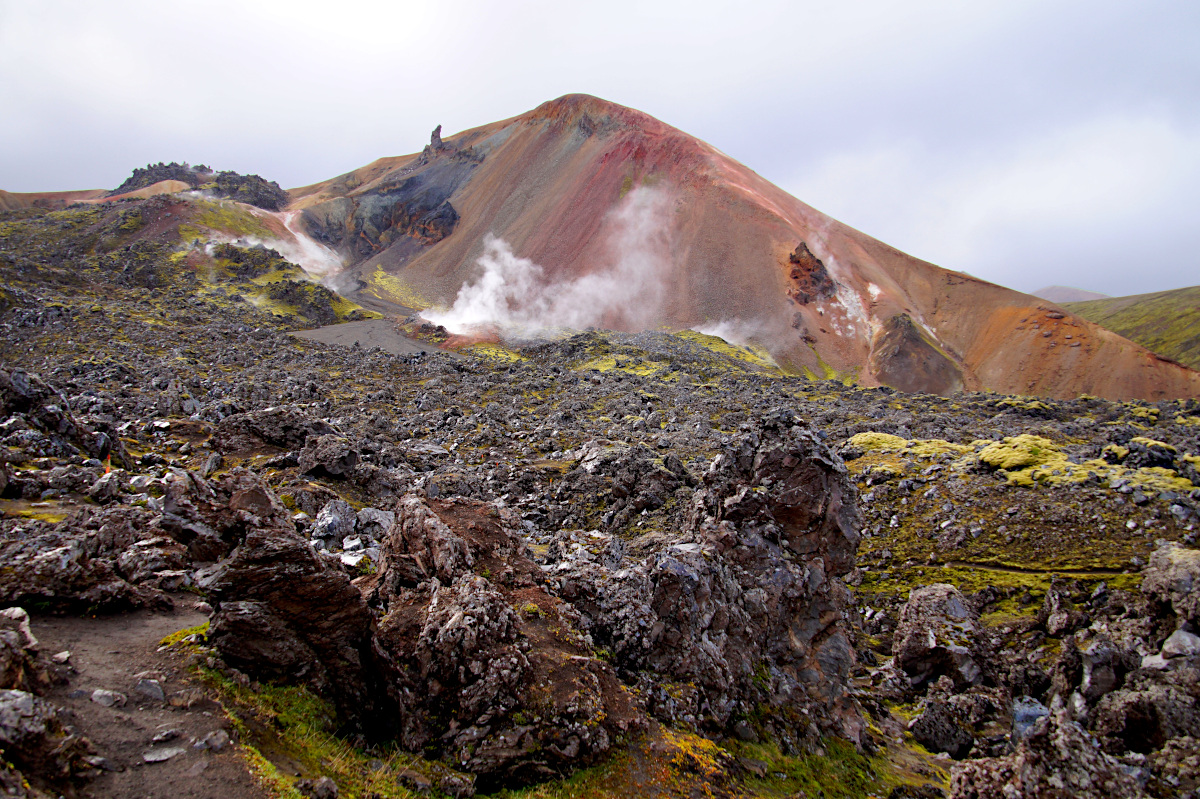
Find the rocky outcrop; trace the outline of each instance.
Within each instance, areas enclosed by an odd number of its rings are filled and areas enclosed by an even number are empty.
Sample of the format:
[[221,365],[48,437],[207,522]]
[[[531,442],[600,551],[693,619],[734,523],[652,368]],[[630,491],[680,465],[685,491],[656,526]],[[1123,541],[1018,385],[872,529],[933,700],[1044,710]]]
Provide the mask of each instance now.
[[840,462],[810,430],[782,412],[741,438],[713,461],[694,500],[690,531],[641,542],[636,556],[616,538],[593,533],[581,545],[563,541],[549,557],[548,572],[559,596],[573,604],[593,641],[611,651],[619,668],[637,682],[655,715],[667,721],[693,723],[714,731],[727,731],[755,710],[767,728],[790,746],[828,731],[856,738],[861,731],[859,715],[844,691],[854,657],[841,616],[849,595],[838,579],[850,568],[858,539],[854,494]]
[[804,305],[835,296],[837,288],[823,262],[811,253],[806,243],[802,241],[788,257],[790,267],[789,274],[790,284],[787,293],[790,298],[797,303]]
[[[22,690],[0,689],[0,754],[5,762],[0,764],[0,787],[7,782],[21,784],[26,776],[38,787],[62,788],[76,780],[92,776],[96,773],[86,758],[91,755],[91,742],[69,730],[61,708],[31,693]],[[9,772],[9,764],[18,771]]]
[[1200,550],[1187,549],[1171,543],[1154,551],[1145,573],[1142,590],[1158,603],[1163,610],[1175,617],[1177,623],[1190,625],[1193,632],[1200,629]]
[[213,442],[219,450],[227,452],[246,451],[267,445],[286,450],[300,450],[309,437],[318,437],[335,433],[334,428],[326,422],[315,418],[295,406],[280,406],[231,415],[221,420],[215,428]]
[[868,364],[882,384],[904,391],[914,392],[919,391],[944,395],[952,394],[964,388],[961,368],[930,333],[907,314],[898,314],[885,320],[872,340]]
[[609,664],[598,658],[581,630],[576,612],[542,587],[542,575],[514,528],[514,519],[497,508],[468,500],[425,500],[412,494],[401,501],[396,522],[383,543],[383,560],[377,574],[360,580],[371,602],[384,613],[379,624],[378,645],[390,658],[394,691],[401,707],[402,741],[410,748],[434,747],[461,768],[480,775],[484,786],[502,778],[523,781],[549,776],[589,761],[612,746],[616,736],[640,725],[640,712]]
[[70,411],[65,398],[37,376],[18,369],[0,369],[0,415],[5,422],[0,441],[10,449],[6,459],[31,460],[38,457],[68,457],[75,455],[103,460],[111,456],[115,464],[124,466],[127,457],[119,441],[109,433],[93,431],[81,424]]

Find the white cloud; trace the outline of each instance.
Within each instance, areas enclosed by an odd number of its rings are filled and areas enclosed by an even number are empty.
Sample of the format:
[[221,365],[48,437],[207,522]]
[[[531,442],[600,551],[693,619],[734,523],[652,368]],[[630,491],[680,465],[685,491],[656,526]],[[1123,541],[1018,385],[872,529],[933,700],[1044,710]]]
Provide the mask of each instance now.
[[[1055,268],[1041,253],[1012,246],[1021,231],[1057,232],[1060,237],[1108,241],[1118,231],[1130,241],[1143,239],[1135,224],[1177,225],[1180,203],[1195,209],[1200,181],[1200,131],[1183,129],[1164,115],[1091,118],[997,152],[987,148],[963,153],[932,152],[911,141],[866,149],[837,152],[820,160],[813,170],[784,186],[818,208],[901,249],[943,266],[1030,291],[1051,281],[1046,272]],[[1091,259],[1095,247],[1082,246],[1078,257]],[[1048,254],[1060,260],[1070,255],[1060,247]]]

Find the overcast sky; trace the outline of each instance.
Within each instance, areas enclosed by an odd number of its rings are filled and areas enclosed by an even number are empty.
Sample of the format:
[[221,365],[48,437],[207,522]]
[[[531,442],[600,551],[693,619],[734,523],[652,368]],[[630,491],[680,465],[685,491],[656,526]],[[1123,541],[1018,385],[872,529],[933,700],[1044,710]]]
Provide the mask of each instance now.
[[741,2],[406,2],[122,1],[0,0],[0,188],[17,192],[116,187],[137,165],[176,160],[260,174],[290,188],[341,174],[382,156],[416,152],[439,122],[447,134],[521,113],[559,95],[580,91],[640,109],[707,141],[811,205],[917,257],[1025,291],[1057,282],[1117,295],[1200,284],[1200,1],[1092,0]]

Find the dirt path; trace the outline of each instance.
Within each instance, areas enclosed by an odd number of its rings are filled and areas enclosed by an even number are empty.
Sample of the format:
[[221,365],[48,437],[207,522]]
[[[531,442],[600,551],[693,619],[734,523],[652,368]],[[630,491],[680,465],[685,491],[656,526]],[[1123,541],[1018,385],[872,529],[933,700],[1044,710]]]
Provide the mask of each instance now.
[[[179,653],[157,650],[163,636],[205,622],[205,615],[190,609],[194,597],[178,597],[176,612],[163,613],[142,612],[99,618],[35,616],[31,628],[46,656],[69,650],[72,670],[69,683],[55,688],[47,697],[72,713],[74,725],[94,743],[98,754],[110,760],[111,769],[81,788],[81,796],[105,799],[263,799],[267,795],[258,787],[232,742],[220,747],[220,739],[231,731],[222,710],[191,682]],[[126,700],[109,708],[93,700],[95,689],[119,692]],[[156,680],[165,698],[154,697],[154,685],[140,680]],[[153,758],[172,755],[162,762],[146,763],[147,753]],[[218,745],[210,749],[197,744],[207,739]]]
[[319,341],[325,343],[351,347],[357,344],[364,350],[377,346],[390,353],[397,355],[406,355],[437,350],[435,346],[404,336],[396,331],[392,319],[372,319],[327,326],[310,330],[297,331],[290,334],[296,337]]

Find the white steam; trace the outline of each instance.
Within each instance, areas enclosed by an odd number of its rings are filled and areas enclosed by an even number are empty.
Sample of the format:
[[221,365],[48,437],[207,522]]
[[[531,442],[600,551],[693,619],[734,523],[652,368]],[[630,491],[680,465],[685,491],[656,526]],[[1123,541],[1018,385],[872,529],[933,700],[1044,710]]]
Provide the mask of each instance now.
[[303,230],[299,222],[302,211],[284,211],[280,216],[282,222],[294,238],[294,243],[283,240],[276,242],[274,246],[286,259],[301,266],[307,273],[325,281],[339,273],[343,266],[343,259],[333,250],[309,237]]
[[484,242],[485,250],[477,262],[483,273],[473,282],[463,285],[450,309],[443,311],[426,310],[422,316],[456,334],[489,327],[526,332],[558,328],[582,329],[591,326],[630,330],[642,330],[658,322],[665,291],[665,274],[670,262],[667,211],[670,198],[660,190],[640,188],[630,192],[605,220],[602,236],[606,257],[598,270],[563,282],[548,279],[543,268],[529,259],[517,257],[505,240],[489,235]]
[[702,334],[718,337],[731,344],[738,346],[745,346],[762,340],[764,333],[761,323],[734,319],[729,319],[714,323],[691,328]]

